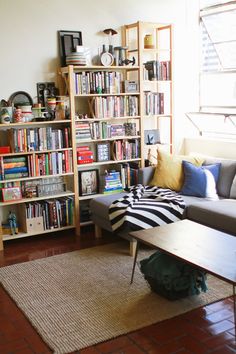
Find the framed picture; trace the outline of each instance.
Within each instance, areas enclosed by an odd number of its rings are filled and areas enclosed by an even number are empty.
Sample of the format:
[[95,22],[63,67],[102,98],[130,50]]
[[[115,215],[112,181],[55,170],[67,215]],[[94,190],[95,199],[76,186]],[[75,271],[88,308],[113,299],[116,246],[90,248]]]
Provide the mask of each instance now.
[[154,129],[150,130],[144,130],[144,143],[147,145],[152,145],[160,143],[160,133],[159,129]]
[[11,201],[18,200],[22,199],[22,195],[20,187],[11,187],[7,188],[2,188],[2,196],[3,202],[6,202]]
[[135,81],[125,80],[124,84],[125,88],[125,93],[135,93],[139,91],[139,86],[138,81]]
[[98,170],[96,169],[93,170],[79,171],[79,192],[80,196],[84,196],[88,195],[97,194],[99,190],[98,175]]
[[59,40],[60,50],[60,54],[61,66],[66,66],[66,56],[72,52],[75,51],[77,45],[82,45],[82,32],[80,31],[58,31]]
[[110,159],[110,143],[97,143],[97,147],[96,145],[97,151],[97,160],[98,162],[105,161],[109,161]]

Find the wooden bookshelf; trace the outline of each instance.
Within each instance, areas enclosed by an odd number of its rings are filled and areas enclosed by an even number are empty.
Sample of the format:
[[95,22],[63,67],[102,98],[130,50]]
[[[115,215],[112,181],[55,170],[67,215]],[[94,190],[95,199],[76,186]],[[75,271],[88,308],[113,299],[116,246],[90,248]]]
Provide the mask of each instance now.
[[[73,159],[73,143],[71,138],[73,134],[73,125],[71,119],[62,119],[64,120],[37,121],[3,124],[0,125],[0,146],[10,146],[10,152],[6,153],[0,153],[0,186],[6,190],[0,202],[0,221],[3,225],[0,229],[0,249],[3,248],[3,241],[50,233],[68,229],[75,228],[76,215],[73,211],[76,197],[76,189],[78,182],[75,176],[77,174],[76,163]],[[28,218],[26,211],[28,205],[34,205],[38,209],[38,213],[43,213],[40,220],[41,223],[40,228],[35,227],[35,230],[26,228]],[[11,235],[9,230],[9,235],[6,227],[8,220],[8,215],[9,211],[15,212],[19,233]],[[17,188],[18,193],[17,197],[13,195],[12,200],[5,200],[5,195],[9,196],[10,188]],[[25,172],[18,172],[14,176],[13,170],[21,166]],[[37,218],[33,213],[31,219],[33,224]],[[70,216],[63,220],[62,217],[66,218],[65,213]],[[54,148],[47,148],[50,144]],[[39,169],[37,172],[37,161]],[[51,205],[54,209],[50,211]],[[42,144],[40,149],[37,148]]]
[[[172,77],[173,79],[172,50],[172,24],[164,24],[138,21],[134,23],[123,26],[123,45],[128,47],[127,56],[130,60],[134,56],[139,69],[138,73],[139,77],[138,78],[140,85],[140,104],[141,126],[141,132],[142,146],[144,146],[144,129],[158,129],[160,134],[161,144],[163,140],[168,142],[170,148],[169,151],[172,152],[173,131],[173,86]],[[152,107],[148,107],[147,97],[145,97],[145,93],[149,91],[155,95],[163,94],[163,112],[157,111],[152,112]],[[153,73],[153,77],[151,79],[151,69],[149,73],[146,68],[147,62],[156,62],[154,68],[157,68],[157,72]],[[145,37],[147,34],[152,36],[152,48],[145,48]],[[164,118],[168,118],[165,122],[165,128],[164,130],[161,120]],[[151,125],[149,118],[154,120]],[[141,157],[143,161],[147,156],[142,156]],[[163,131],[168,132],[163,136]],[[155,100],[153,105],[156,105]],[[146,113],[148,109],[150,112]],[[146,77],[148,73],[148,78]]]
[[[136,163],[140,166],[144,164],[140,154],[142,148],[141,144],[140,123],[141,119],[140,112],[140,92],[139,88],[134,92],[125,92],[123,83],[126,79],[132,81],[132,75],[141,69],[137,66],[112,66],[108,67],[102,66],[70,66],[61,68],[60,73],[64,80],[66,89],[69,92],[71,112],[71,118],[74,123],[73,151],[76,159],[76,149],[81,146],[88,145],[93,152],[93,162],[85,164],[76,165],[77,173],[97,169],[100,180],[105,168],[110,170],[114,166],[120,163]],[[96,154],[96,145],[99,143],[105,143],[110,144],[110,149],[117,140],[130,142],[137,141],[139,153],[133,158],[126,159],[126,157],[115,159],[113,155],[105,161],[98,161]],[[138,133],[131,135],[122,135],[106,136],[100,136],[100,134],[105,134],[100,128],[100,124],[107,124],[113,128],[114,125],[122,125],[132,121]],[[126,102],[121,115],[116,112],[112,114],[109,110],[105,111],[98,106],[101,104],[100,98],[104,100],[109,99],[112,107],[114,100],[123,100],[121,106]],[[98,136],[94,137],[90,137],[76,138],[76,134],[82,134],[83,130],[89,132],[91,124],[97,125],[98,132]],[[78,192],[78,198],[76,198],[76,207],[78,211],[78,216],[81,204],[97,196],[103,195],[102,193],[80,196]],[[112,79],[108,83],[106,79],[109,72],[111,76],[117,75],[119,81],[114,87],[110,87]],[[80,233],[80,227],[84,225],[90,224],[89,221],[83,222],[77,216],[77,233]],[[103,84],[98,93],[93,80],[97,74],[96,81]],[[124,114],[132,109],[129,106],[131,100],[134,107],[131,114]],[[86,118],[79,118],[79,116],[86,113]],[[84,124],[85,128],[80,128],[79,124]],[[97,114],[100,108],[100,115]],[[78,191],[80,187],[78,184]]]

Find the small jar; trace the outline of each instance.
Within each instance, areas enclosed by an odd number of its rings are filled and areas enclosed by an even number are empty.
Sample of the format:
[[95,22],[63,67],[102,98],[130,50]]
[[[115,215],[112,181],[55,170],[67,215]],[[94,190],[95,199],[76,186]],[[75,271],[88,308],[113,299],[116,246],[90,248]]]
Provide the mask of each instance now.
[[146,34],[144,38],[144,48],[147,49],[152,49],[154,48],[153,39],[153,35],[151,34]]
[[17,123],[24,122],[24,118],[22,112],[22,110],[18,108],[19,109],[15,109],[13,117],[14,118],[14,122]]

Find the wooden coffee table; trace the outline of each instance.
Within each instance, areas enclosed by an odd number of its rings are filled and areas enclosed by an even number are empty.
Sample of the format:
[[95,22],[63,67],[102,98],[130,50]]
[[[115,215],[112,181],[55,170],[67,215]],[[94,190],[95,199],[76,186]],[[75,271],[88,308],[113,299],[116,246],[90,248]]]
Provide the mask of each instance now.
[[236,310],[235,297],[236,275],[236,237],[216,230],[186,219],[184,220],[169,224],[148,229],[146,229],[130,233],[130,236],[137,240],[137,245],[134,260],[131,281],[132,284],[133,280],[139,247],[139,243],[142,243],[165,252],[166,253],[184,261],[205,271],[233,285],[234,313],[235,326],[236,324]]

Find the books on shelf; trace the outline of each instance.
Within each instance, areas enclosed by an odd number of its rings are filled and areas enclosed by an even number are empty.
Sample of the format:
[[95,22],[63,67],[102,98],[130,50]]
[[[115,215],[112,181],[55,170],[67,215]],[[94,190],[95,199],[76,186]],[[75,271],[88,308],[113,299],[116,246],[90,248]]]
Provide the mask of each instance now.
[[116,94],[121,93],[121,90],[123,78],[121,72],[110,71],[99,71],[89,72],[83,71],[85,72],[76,73],[74,74],[75,90],[75,94],[79,95],[88,94]]
[[70,138],[71,134],[69,126],[63,129],[55,129],[51,127],[41,127],[39,128],[12,128],[8,130],[9,143],[11,147],[11,152],[22,152],[37,151],[52,150],[70,147]]
[[93,102],[94,115],[98,118],[107,118],[133,116],[137,116],[138,114],[138,97],[136,96],[130,96],[126,95],[128,96],[118,96],[98,97],[94,97]]
[[73,197],[62,197],[64,198],[59,198],[42,201],[36,202],[31,202],[26,204],[26,215],[27,219],[32,219],[38,217],[43,217],[43,226],[44,230],[54,229],[71,225],[73,225],[74,219],[73,215],[74,211],[74,201]]
[[105,171],[104,180],[103,194],[109,194],[121,192],[123,191],[123,187],[122,185],[120,172],[115,170],[111,170],[109,171]]
[[111,148],[112,154],[112,158],[115,160],[125,160],[134,159],[139,157],[140,149],[140,141],[137,139],[130,139],[126,140],[116,140],[112,142],[112,150]]
[[161,61],[153,60],[151,61],[147,61],[144,65],[143,71],[144,75],[144,80],[152,80],[150,81],[157,80],[163,80],[161,81],[171,80],[171,66],[170,61]]
[[153,115],[164,114],[164,93],[147,91],[144,91],[144,103],[145,115]]
[[6,180],[24,177],[28,177],[29,176],[29,172],[28,168],[27,159],[25,156],[13,157],[6,157],[0,156],[0,180]]

